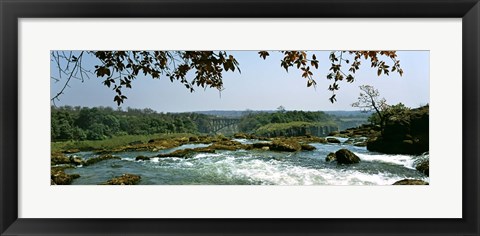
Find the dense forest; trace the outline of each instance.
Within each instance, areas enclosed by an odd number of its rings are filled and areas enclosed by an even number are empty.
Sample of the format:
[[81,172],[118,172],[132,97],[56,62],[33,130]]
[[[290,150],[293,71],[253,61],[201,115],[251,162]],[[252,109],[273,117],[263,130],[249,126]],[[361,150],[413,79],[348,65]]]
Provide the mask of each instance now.
[[[211,121],[213,119],[222,118],[218,116],[195,113],[159,113],[151,109],[143,109],[127,108],[126,110],[116,109],[109,107],[77,107],[67,106],[59,107],[51,106],[51,141],[80,140],[101,140],[110,138],[114,136],[131,135],[145,135],[163,133],[178,133],[207,134],[212,132]],[[334,127],[338,127],[339,121],[336,117],[323,112],[291,111],[279,110],[275,112],[245,112],[243,116],[238,120],[235,130],[239,132],[261,135],[270,136],[274,133],[283,135],[288,129],[290,134],[300,128],[308,128],[329,126]]]
[[207,121],[208,117],[207,115],[192,113],[158,113],[151,109],[139,109],[129,108],[125,111],[121,110],[115,110],[109,107],[96,107],[92,108],[84,107],[73,107],[69,106],[57,107],[51,106],[51,141],[76,140],[100,140],[109,138],[113,136],[130,135],[140,135],[160,133],[198,133],[199,127]]

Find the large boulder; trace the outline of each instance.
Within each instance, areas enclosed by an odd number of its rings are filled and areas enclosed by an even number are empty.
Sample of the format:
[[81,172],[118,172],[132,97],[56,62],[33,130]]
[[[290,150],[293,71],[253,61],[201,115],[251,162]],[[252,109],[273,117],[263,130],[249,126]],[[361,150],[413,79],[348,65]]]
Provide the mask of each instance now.
[[429,183],[422,180],[412,179],[405,179],[398,181],[393,184],[394,185],[429,185]]
[[406,111],[400,114],[396,114],[392,116],[387,120],[382,134],[376,137],[371,137],[367,142],[367,150],[391,154],[403,154],[418,155],[428,151],[429,149],[429,107],[427,106],[422,107]]
[[54,152],[56,153],[51,153],[51,165],[68,164],[70,164],[70,159],[63,154],[64,153],[60,153]]
[[67,185],[71,184],[73,180],[80,177],[80,175],[76,174],[66,174],[62,168],[54,168],[52,169],[51,170],[51,185]]
[[335,153],[331,152],[333,153],[329,153],[325,159],[325,161],[329,162],[334,161],[336,160],[336,156]]
[[417,170],[423,173],[428,176],[429,176],[429,160],[425,160],[421,162],[416,166],[416,168]]
[[116,177],[106,182],[107,185],[134,185],[138,183],[141,179],[141,177],[137,175],[129,174],[123,174],[122,176]]
[[347,149],[341,149],[336,152],[335,153],[337,163],[342,164],[351,164],[358,163],[360,162],[360,158],[352,152]]
[[310,151],[312,151],[316,149],[314,146],[307,144],[301,144],[301,150]]
[[85,162],[82,158],[74,156],[73,155],[69,157],[66,156],[62,153],[52,153],[51,156],[51,164],[52,166],[57,165],[66,165],[64,164],[70,165],[70,164],[78,166],[79,165],[83,165]]
[[332,138],[330,137],[326,139],[328,143],[341,143],[341,141],[335,138]]
[[303,148],[301,146],[298,142],[291,140],[286,139],[284,140],[277,140],[273,141],[269,148],[273,151],[277,151],[294,152],[299,151]]

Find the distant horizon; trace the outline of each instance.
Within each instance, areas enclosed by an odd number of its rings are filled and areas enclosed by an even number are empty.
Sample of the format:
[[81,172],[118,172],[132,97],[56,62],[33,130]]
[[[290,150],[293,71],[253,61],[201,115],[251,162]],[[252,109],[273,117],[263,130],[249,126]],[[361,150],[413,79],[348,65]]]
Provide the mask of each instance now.
[[[114,110],[118,110],[119,107],[123,111],[127,111],[128,108],[135,109],[139,110],[150,109],[158,113],[188,113],[211,112],[221,112],[230,111],[235,112],[258,111],[277,111],[277,109],[246,109],[242,110],[228,109],[219,109],[205,110],[171,111],[159,111],[152,108],[145,107],[143,108],[129,107],[123,108],[123,107],[101,106],[92,106],[70,105],[66,105],[56,106],[52,105],[52,107],[58,108],[69,107],[76,108],[74,107],[87,108],[110,108]],[[368,113],[372,113],[373,111],[364,112],[358,109],[346,110],[311,110],[291,109],[286,109],[283,111],[294,111],[317,112],[351,112]],[[417,108],[422,106],[417,106],[419,107],[409,107],[412,109]]]

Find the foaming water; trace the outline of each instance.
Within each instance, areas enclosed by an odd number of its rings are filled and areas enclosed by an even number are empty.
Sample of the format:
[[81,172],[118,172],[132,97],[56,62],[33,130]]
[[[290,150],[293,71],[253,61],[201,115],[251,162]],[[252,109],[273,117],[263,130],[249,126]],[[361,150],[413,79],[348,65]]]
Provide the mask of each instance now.
[[[135,161],[135,157],[139,155],[152,156],[159,152],[151,153],[140,152],[116,153],[121,159],[103,161],[91,166],[67,170],[67,173],[76,173],[82,175],[72,183],[75,184],[101,184],[114,177],[126,173],[136,174],[142,177],[140,184],[151,185],[301,185],[390,185],[399,180],[407,178],[421,179],[428,182],[429,178],[417,171],[414,167],[418,160],[428,158],[428,154],[421,156],[397,155],[389,155],[370,152],[363,147],[356,147],[346,144],[313,144],[317,150],[293,153],[243,150],[233,151],[218,151],[214,153],[198,153],[188,159],[172,157],[160,158],[154,157],[146,161]],[[335,162],[326,162],[325,158],[328,153],[337,151],[342,148],[347,148],[360,157],[361,163],[350,165],[340,165]],[[162,151],[168,153],[176,149]],[[188,146],[179,148],[192,148]]]
[[[405,175],[378,171],[366,171],[362,168],[354,168],[350,169],[346,166],[330,165],[322,165],[307,167],[295,165],[293,163],[266,157],[260,157],[252,155],[240,157],[236,157],[229,155],[224,155],[208,156],[208,154],[204,154],[198,157],[204,164],[209,163],[211,168],[218,174],[224,174],[226,178],[241,178],[256,183],[270,185],[389,185],[406,177]],[[210,168],[204,168],[205,171]]]
[[407,168],[415,169],[415,160],[418,159],[414,156],[402,155],[388,155],[384,154],[378,155],[380,154],[374,155],[367,154],[361,153],[356,153],[359,158],[364,161],[377,162],[392,163],[390,164],[402,165]]

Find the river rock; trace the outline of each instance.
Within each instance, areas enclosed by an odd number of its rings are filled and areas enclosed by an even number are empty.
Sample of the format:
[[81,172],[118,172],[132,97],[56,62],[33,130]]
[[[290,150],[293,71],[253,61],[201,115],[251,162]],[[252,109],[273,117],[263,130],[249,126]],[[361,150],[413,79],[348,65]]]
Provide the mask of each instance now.
[[412,179],[405,179],[398,181],[393,184],[394,185],[429,185],[429,183],[422,180]]
[[[75,179],[80,177],[80,175],[76,174],[74,174],[70,175],[65,173],[63,169],[52,169],[51,171],[51,184],[54,185],[69,185]],[[53,181],[54,184],[52,184]]]
[[316,149],[314,146],[307,144],[301,144],[301,150],[310,151],[312,151]]
[[360,158],[352,152],[346,149],[339,149],[335,154],[337,162],[337,163],[342,164],[349,164],[358,163],[360,162]]
[[51,165],[68,164],[70,164],[70,159],[67,157],[62,153],[51,153]]
[[341,143],[339,139],[338,141],[338,139],[329,137],[329,138],[326,139],[328,143]]
[[189,158],[193,157],[196,153],[215,153],[215,149],[211,148],[211,146],[208,147],[196,148],[191,149],[191,148],[176,150],[170,153],[164,153],[156,155],[156,157],[174,157],[185,158]]
[[83,165],[86,166],[88,166],[97,163],[101,161],[112,159],[120,159],[120,157],[114,156],[110,154],[106,154],[96,157],[90,158],[85,161]]
[[71,164],[79,166],[77,165],[82,165],[86,162],[84,160],[78,157],[72,156],[71,155],[69,159]]
[[214,143],[207,148],[210,148],[216,150],[228,150],[233,151],[241,149],[248,149],[248,145],[245,145],[239,142],[230,140],[223,140]]
[[143,156],[141,155],[142,156],[138,156],[134,159],[137,161],[145,161],[150,160],[150,157]]
[[354,146],[361,147],[366,147],[367,146],[367,142],[365,141],[363,142],[358,142],[353,144]]
[[241,139],[246,139],[248,136],[244,133],[236,133],[235,135],[234,133],[234,138]]
[[301,146],[298,142],[291,140],[286,139],[284,140],[277,140],[273,141],[270,147],[270,150],[275,151],[279,151],[294,152],[299,151],[303,148]]
[[428,176],[429,176],[429,160],[425,160],[423,161],[416,166],[416,169],[421,172]]
[[325,159],[325,161],[329,162],[337,160],[336,159],[336,154],[332,152],[333,153],[329,153]]
[[116,177],[106,182],[107,185],[134,185],[138,183],[141,179],[142,178],[138,175],[130,174],[123,174],[122,176]]

